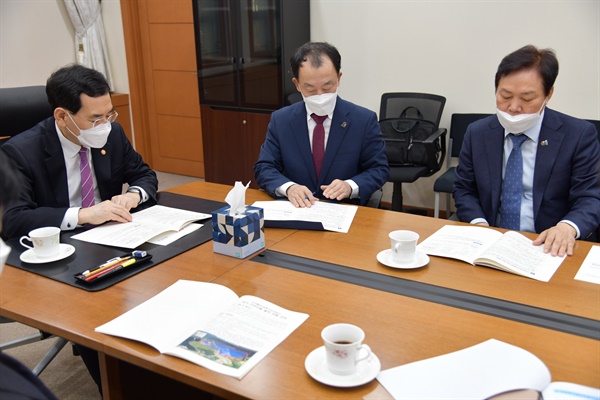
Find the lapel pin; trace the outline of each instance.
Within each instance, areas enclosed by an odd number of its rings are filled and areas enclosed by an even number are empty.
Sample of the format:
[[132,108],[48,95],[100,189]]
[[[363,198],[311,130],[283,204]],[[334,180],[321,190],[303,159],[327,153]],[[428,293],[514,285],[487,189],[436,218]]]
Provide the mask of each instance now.
[[100,153],[102,154],[100,155],[104,155],[102,156],[106,155],[106,150],[102,149]]
[[541,143],[541,146],[548,146],[548,142],[547,140],[543,140]]
[[341,125],[342,128],[345,128],[347,125],[348,124],[344,121]]

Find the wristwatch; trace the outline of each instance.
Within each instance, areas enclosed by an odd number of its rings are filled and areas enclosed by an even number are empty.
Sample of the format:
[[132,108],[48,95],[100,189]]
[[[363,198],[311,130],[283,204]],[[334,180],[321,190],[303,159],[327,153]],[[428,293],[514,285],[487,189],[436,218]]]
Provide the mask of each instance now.
[[140,189],[136,188],[128,188],[127,193],[133,192],[131,193],[137,193],[140,197],[140,201],[139,199],[138,205],[142,203],[143,197],[142,191]]

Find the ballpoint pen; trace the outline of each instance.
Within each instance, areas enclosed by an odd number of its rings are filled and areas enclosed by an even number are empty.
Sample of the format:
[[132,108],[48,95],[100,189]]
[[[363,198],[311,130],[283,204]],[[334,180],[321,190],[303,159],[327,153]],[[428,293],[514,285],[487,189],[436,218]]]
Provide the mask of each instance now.
[[87,276],[84,280],[88,282],[94,280],[103,276],[111,273],[136,263],[138,261],[134,258],[132,259],[125,260],[122,262],[114,265],[104,270],[92,275]]
[[116,257],[107,261],[104,263],[93,269],[85,271],[81,274],[87,277],[88,276],[95,274],[120,262],[131,258],[131,256],[128,256],[124,257]]

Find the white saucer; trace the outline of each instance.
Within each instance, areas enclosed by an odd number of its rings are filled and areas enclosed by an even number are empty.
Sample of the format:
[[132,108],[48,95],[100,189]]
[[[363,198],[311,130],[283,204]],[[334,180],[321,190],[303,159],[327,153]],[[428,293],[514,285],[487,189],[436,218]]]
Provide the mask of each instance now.
[[321,346],[310,353],[305,360],[305,368],[309,375],[314,379],[324,384],[337,387],[353,387],[365,384],[373,380],[377,376],[381,369],[381,365],[379,359],[373,352],[367,360],[359,362],[355,372],[349,375],[338,375],[330,372],[327,366],[326,359],[325,347]]
[[51,257],[47,257],[41,258],[36,255],[32,249],[27,250],[20,255],[20,259],[24,262],[36,264],[47,263],[57,261],[65,258],[71,255],[75,252],[75,248],[71,244],[59,243],[59,252],[55,255]]
[[398,263],[393,261],[391,253],[391,249],[387,249],[382,251],[377,254],[377,260],[381,263],[389,267],[401,269],[413,269],[422,267],[428,264],[430,259],[428,255],[416,249],[416,256],[414,261],[410,263]]

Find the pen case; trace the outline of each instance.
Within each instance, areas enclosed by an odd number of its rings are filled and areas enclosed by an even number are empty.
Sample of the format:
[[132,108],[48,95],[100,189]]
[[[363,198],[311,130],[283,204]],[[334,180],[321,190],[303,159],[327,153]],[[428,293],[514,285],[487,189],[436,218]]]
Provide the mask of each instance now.
[[122,272],[131,268],[135,268],[151,259],[153,256],[145,252],[135,251],[134,252],[121,255],[116,258],[122,258],[122,260],[115,264],[108,267],[103,270],[93,273],[94,270],[99,269],[101,265],[85,271],[83,271],[74,275],[75,279],[86,284],[93,284],[94,282],[101,281],[109,277],[112,277]]

